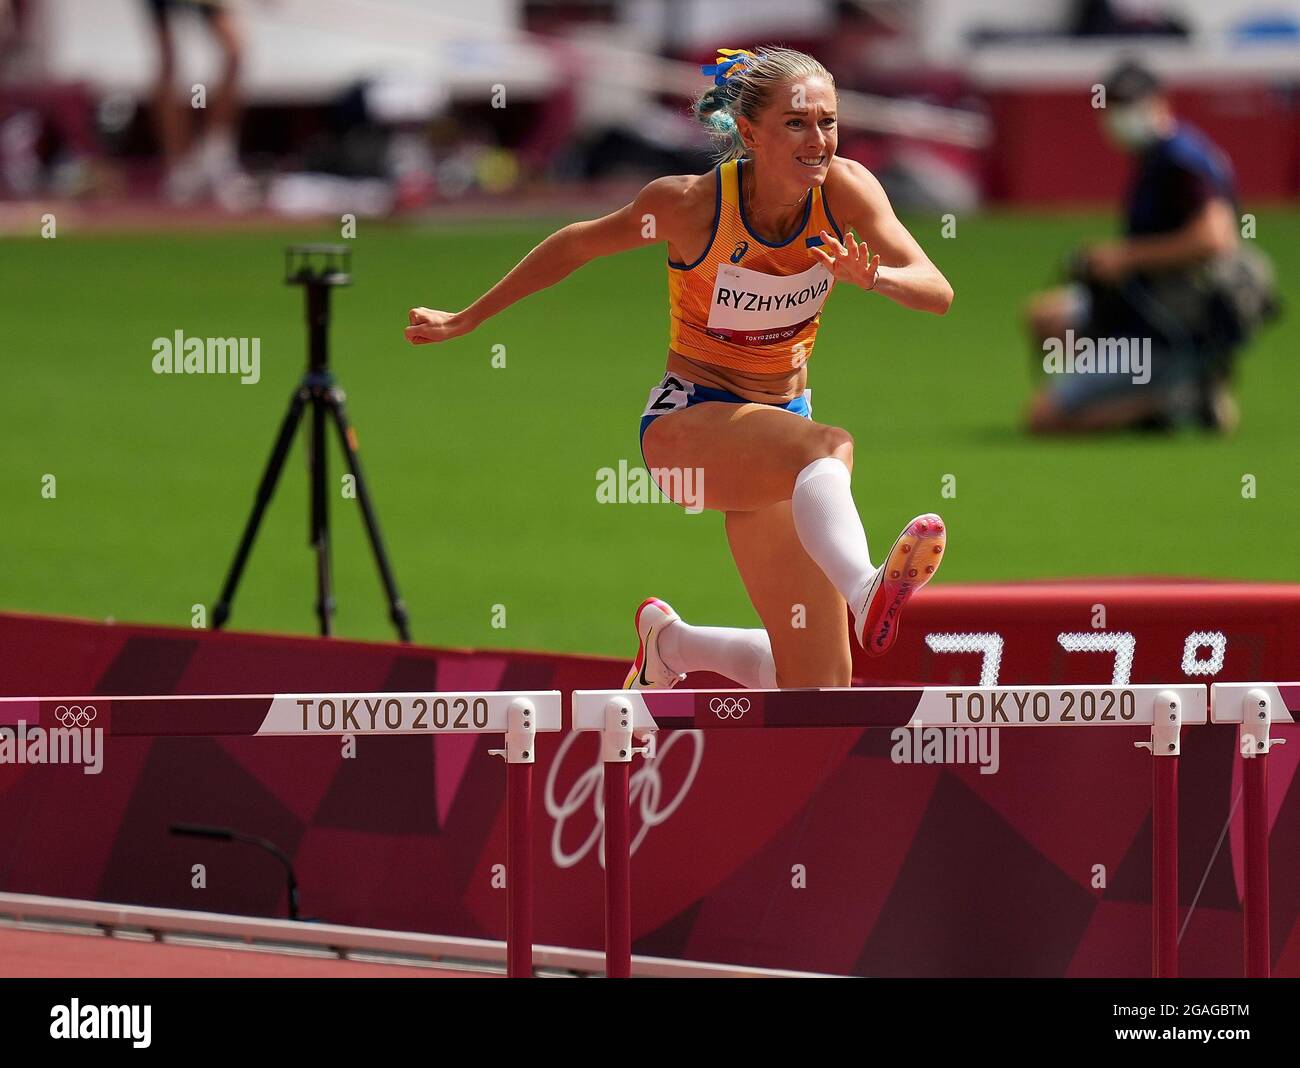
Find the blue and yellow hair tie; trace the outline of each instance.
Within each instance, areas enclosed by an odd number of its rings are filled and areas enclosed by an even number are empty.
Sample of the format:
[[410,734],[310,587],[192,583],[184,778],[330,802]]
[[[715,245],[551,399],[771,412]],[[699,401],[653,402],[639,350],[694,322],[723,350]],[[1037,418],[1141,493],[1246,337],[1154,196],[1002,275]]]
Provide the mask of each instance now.
[[701,73],[714,78],[715,85],[724,86],[745,67],[758,58],[754,52],[742,49],[718,49],[716,63],[701,66]]

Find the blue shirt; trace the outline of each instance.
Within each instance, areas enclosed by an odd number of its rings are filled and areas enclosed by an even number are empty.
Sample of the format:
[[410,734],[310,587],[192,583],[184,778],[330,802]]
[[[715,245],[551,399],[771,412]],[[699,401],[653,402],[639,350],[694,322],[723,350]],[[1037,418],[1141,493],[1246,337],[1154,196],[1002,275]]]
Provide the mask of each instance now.
[[1210,199],[1223,198],[1236,204],[1235,183],[1231,163],[1225,154],[1198,130],[1188,124],[1178,123],[1172,134],[1153,145],[1140,157],[1136,176],[1129,195],[1126,230],[1128,236],[1157,235],[1176,231],[1188,223]]

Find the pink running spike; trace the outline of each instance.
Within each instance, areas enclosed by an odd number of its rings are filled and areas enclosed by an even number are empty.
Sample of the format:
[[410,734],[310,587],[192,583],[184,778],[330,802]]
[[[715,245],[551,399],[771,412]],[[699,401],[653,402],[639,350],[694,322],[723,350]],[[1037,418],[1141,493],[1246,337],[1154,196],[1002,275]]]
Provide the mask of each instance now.
[[[869,655],[882,655],[892,646],[897,635],[900,615],[905,604],[918,590],[925,586],[936,572],[945,543],[944,525],[939,516],[927,513],[910,521],[897,539],[866,591],[862,603],[854,608],[856,637]],[[931,549],[931,563],[916,562],[914,566],[909,566],[919,552],[923,556]]]

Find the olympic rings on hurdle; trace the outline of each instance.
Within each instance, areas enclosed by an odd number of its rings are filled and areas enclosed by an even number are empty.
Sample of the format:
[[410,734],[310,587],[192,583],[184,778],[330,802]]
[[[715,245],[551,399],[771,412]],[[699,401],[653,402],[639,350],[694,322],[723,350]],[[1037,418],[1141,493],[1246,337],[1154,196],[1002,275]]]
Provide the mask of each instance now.
[[65,727],[87,727],[97,717],[97,711],[94,705],[73,705],[69,706],[63,705],[58,705],[55,710],[55,718]]
[[714,698],[709,700],[709,708],[721,719],[731,718],[738,720],[751,708],[749,698]]

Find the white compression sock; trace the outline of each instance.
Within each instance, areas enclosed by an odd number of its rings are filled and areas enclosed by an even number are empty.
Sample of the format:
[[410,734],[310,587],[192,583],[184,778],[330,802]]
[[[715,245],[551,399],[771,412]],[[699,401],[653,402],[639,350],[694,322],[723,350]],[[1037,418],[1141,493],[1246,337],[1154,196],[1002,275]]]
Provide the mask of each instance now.
[[678,618],[659,632],[657,639],[658,652],[667,667],[673,672],[711,671],[730,679],[746,688],[776,688],[776,676],[770,641],[765,630],[719,627],[691,626]]
[[808,465],[797,476],[792,496],[793,521],[801,544],[855,611],[857,599],[876,573],[870,559],[866,535],[850,489],[850,472],[842,461],[833,457],[822,457]]

